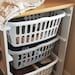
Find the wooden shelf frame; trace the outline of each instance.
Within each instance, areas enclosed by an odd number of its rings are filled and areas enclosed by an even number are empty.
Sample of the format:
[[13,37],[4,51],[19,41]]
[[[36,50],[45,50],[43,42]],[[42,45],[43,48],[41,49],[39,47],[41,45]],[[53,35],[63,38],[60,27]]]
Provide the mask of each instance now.
[[[69,21],[68,19],[69,22],[67,24],[68,30],[67,28],[65,36],[63,33],[64,33],[64,30],[60,36],[61,38],[60,39],[64,38],[67,40],[65,41],[64,42],[64,47],[62,43],[62,45],[60,45],[59,55],[58,55],[61,60],[62,58],[62,62],[60,62],[57,64],[57,68],[56,73],[55,75],[62,75],[64,63],[65,55],[66,55],[66,51],[68,40],[71,23],[72,17],[73,12],[74,2],[67,0],[53,0],[55,1],[51,0],[46,0],[44,4],[37,8],[33,10],[31,10],[24,12],[19,15],[18,16],[18,17],[32,15],[32,14],[36,14],[50,11],[54,11],[64,9],[70,9],[71,11],[71,13],[69,15]],[[7,36],[6,30],[2,29],[1,31],[0,29],[0,45],[2,49],[3,57],[2,62],[0,64],[1,69],[2,67],[2,71],[4,71],[4,74],[7,75],[12,75],[10,71],[9,63],[8,52]],[[63,25],[62,31],[64,28],[64,27]],[[64,25],[66,24],[62,24]]]
[[45,0],[44,4],[43,4],[39,7],[35,9],[26,11],[17,16],[17,17],[26,16],[34,14],[42,13],[50,11],[58,10],[68,8],[75,5],[73,1],[69,0]]

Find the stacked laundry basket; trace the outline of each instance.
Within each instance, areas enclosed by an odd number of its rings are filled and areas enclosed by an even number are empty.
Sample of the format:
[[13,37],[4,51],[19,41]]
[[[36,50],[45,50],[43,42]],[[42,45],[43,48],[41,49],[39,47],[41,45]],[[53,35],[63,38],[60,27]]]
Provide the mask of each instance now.
[[[10,28],[11,29],[7,32],[8,38],[8,42],[9,46],[8,44],[9,52],[10,54],[13,58],[12,66],[16,69],[21,69],[29,66],[36,63],[41,61],[45,59],[51,55],[51,52],[53,49],[57,40],[58,40],[57,35],[58,30],[59,26],[60,25],[62,20],[65,16],[66,15],[64,11],[54,11],[52,12],[48,12],[37,14],[16,18],[12,18],[14,19],[9,20],[8,25]],[[51,72],[54,65],[57,63],[58,59],[53,60],[50,64],[48,64],[45,66],[41,68],[37,69],[37,70],[27,74],[28,75],[50,75]]]

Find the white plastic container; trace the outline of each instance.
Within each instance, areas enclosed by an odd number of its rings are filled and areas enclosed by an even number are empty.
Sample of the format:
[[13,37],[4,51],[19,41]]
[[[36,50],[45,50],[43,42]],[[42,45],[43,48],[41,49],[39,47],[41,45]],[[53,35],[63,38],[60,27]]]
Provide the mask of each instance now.
[[43,67],[39,68],[36,70],[27,74],[23,74],[26,75],[51,75],[51,74],[53,70],[54,65],[58,62],[58,57],[56,56],[54,56],[55,58],[52,62],[47,65]]
[[15,51],[9,50],[10,55],[12,55],[13,59],[13,67],[16,69],[20,69],[26,67],[35,63],[43,59],[44,59],[50,55],[51,51],[54,47],[55,42],[59,39],[57,38],[54,39],[48,42],[38,45],[35,47],[28,49],[19,51]]
[[65,12],[59,11],[61,12],[55,12],[49,13],[51,12],[41,14],[37,14],[29,16],[26,16],[24,19],[25,21],[18,20],[20,21],[17,20],[16,22],[12,21],[8,22],[8,26],[11,28],[8,33],[8,37],[10,37],[8,39],[9,43],[15,47],[23,46],[26,45],[34,43],[48,39],[53,37],[56,36],[59,26],[63,17],[66,15]]
[[[20,75],[18,74],[23,75],[51,75],[51,74],[53,70],[54,65],[58,62],[58,57],[56,55],[52,54],[51,56],[39,62],[40,63],[32,64],[32,65],[19,70],[14,70],[16,69],[12,70],[12,73],[15,75]],[[42,62],[47,61],[44,63]],[[41,66],[40,67],[40,65],[41,65]]]

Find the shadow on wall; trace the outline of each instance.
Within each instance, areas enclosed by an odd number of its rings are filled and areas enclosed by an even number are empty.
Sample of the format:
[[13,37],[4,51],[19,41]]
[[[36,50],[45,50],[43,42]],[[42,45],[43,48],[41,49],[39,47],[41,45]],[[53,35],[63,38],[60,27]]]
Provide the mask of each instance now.
[[0,75],[4,75],[2,71],[1,70],[0,68]]

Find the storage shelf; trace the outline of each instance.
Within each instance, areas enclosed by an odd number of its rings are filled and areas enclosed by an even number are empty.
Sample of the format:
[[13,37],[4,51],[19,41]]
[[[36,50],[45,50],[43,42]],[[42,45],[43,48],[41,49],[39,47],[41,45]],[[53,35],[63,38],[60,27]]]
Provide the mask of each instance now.
[[[47,12],[52,11],[60,10],[64,9],[64,10],[69,11],[65,9],[68,9],[71,11],[67,13],[68,15],[67,14],[68,18],[67,16],[68,22],[66,19],[65,21],[67,22],[63,22],[63,30],[61,30],[62,32],[60,33],[63,33],[58,36],[58,40],[59,38],[61,42],[59,45],[59,51],[57,48],[58,51],[59,61],[56,66],[57,66],[56,70],[53,75],[62,75],[62,70],[63,72],[62,68],[63,69],[64,62],[66,51],[68,39],[70,27],[70,25],[72,17],[73,8],[74,2],[73,2],[70,0],[61,0],[63,1],[59,0],[53,0],[55,1],[51,0],[45,0],[45,3],[43,4],[39,7],[33,10],[29,10],[25,12],[21,13],[19,13],[21,14],[16,17],[20,17],[25,16],[36,14]],[[6,35],[6,31],[11,28],[8,27],[0,27],[0,31],[2,31],[2,34],[0,36],[2,37],[0,37],[2,41],[3,39],[4,44],[2,44],[6,53],[7,57],[6,55],[6,62],[5,60],[6,64],[6,66],[8,68],[5,68],[5,66],[2,66],[6,69],[7,69],[7,72],[5,72],[5,75],[13,75],[10,71],[10,69],[9,62],[13,61],[12,57],[9,55],[8,54],[7,36],[5,36],[4,37],[4,33]],[[64,30],[66,32],[64,37]],[[72,8],[72,10],[70,10],[71,6]],[[65,25],[66,27],[68,29],[65,29]]]

